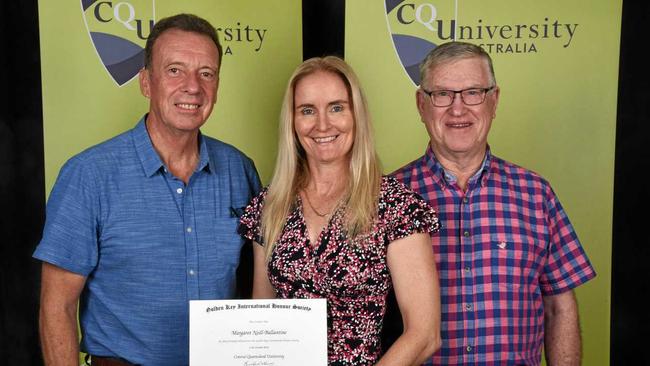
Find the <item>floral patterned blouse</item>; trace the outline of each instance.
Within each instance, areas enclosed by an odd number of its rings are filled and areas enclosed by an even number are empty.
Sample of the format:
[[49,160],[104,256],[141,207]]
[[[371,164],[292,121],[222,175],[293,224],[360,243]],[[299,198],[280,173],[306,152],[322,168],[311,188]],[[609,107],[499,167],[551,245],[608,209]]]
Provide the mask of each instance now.
[[[319,235],[317,244],[312,245],[308,236],[301,198],[297,197],[268,264],[269,280],[280,298],[326,298],[328,306],[328,365],[373,365],[380,356],[380,337],[387,293],[392,284],[387,262],[387,246],[393,241],[417,233],[438,231],[439,225],[435,211],[418,195],[392,177],[382,177],[377,217],[368,233],[351,240],[347,237],[343,220],[345,207],[341,207],[334,212],[327,225]],[[242,216],[240,230],[243,236],[261,243],[260,230],[260,216],[267,188],[251,201]]]

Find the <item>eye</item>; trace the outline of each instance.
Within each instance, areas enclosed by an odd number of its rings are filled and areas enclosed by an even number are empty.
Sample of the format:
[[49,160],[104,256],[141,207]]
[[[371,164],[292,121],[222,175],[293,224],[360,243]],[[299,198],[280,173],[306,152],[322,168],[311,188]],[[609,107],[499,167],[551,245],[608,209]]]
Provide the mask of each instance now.
[[334,112],[342,112],[344,109],[342,105],[338,104],[331,106],[331,111]]
[[435,97],[447,97],[447,96],[451,95],[452,92],[448,90],[436,90],[438,91],[433,91],[432,94]]
[[180,73],[180,69],[179,69],[175,67],[171,67],[168,69],[168,73],[172,75],[176,75]]
[[313,115],[315,112],[313,108],[309,107],[305,107],[301,109],[300,112],[303,115]]
[[478,96],[482,95],[483,91],[482,89],[466,89],[468,90],[462,91],[468,96]]
[[212,72],[208,71],[202,71],[201,74],[202,77],[206,79],[210,80],[214,78],[214,74]]

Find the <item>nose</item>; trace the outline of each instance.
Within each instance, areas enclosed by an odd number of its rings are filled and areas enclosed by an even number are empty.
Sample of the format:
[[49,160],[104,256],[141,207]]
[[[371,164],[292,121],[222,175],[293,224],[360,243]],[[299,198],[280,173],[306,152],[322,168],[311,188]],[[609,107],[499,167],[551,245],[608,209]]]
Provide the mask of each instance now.
[[455,116],[462,115],[466,109],[466,105],[464,103],[462,99],[462,96],[460,92],[454,92],[453,100],[452,103],[449,108],[450,112]]
[[188,73],[184,80],[183,91],[189,94],[196,94],[200,89],[200,87],[199,76],[193,73]]
[[329,117],[327,113],[318,113],[316,123],[316,129],[319,131],[326,131],[329,127]]

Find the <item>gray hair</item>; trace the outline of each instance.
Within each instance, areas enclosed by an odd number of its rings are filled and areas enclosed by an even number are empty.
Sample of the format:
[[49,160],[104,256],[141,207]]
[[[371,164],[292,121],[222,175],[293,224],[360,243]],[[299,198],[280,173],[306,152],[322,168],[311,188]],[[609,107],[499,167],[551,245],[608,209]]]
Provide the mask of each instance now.
[[476,57],[482,58],[488,64],[492,85],[496,84],[496,80],[492,60],[489,54],[482,48],[474,44],[463,42],[454,41],[450,42],[444,43],[431,50],[421,63],[419,68],[420,72],[420,86],[425,81],[429,72],[442,64],[453,61]]

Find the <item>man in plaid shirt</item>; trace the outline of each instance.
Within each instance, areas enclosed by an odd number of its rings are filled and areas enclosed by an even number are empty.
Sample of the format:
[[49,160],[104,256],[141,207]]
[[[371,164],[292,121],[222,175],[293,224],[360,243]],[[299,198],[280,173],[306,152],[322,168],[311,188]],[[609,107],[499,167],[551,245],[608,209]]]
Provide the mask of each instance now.
[[420,67],[421,85],[416,94],[417,107],[430,137],[430,143],[424,155],[395,172],[395,176],[428,200],[439,213],[442,230],[432,238],[441,284],[442,318],[442,348],[433,356],[430,365],[540,365],[543,344],[548,365],[580,365],[581,345],[577,305],[572,289],[594,277],[595,273],[561,205],[547,181],[535,173],[498,158],[490,153],[487,137],[497,107],[500,90],[496,83],[491,58],[481,47],[462,42],[451,42],[439,46],[429,53]]

